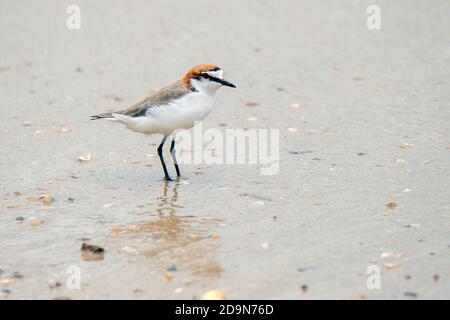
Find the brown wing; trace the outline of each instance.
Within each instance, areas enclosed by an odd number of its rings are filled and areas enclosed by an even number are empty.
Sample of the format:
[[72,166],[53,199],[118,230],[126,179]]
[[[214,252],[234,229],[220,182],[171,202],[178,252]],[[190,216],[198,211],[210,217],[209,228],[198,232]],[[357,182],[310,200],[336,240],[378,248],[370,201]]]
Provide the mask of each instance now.
[[[132,117],[144,116],[147,110],[150,108],[167,104],[171,101],[178,99],[190,92],[184,86],[181,80],[162,88],[155,93],[135,104],[124,110],[118,111],[114,113],[126,115]],[[112,118],[112,113],[103,113],[95,116],[91,116],[92,120],[103,118]]]

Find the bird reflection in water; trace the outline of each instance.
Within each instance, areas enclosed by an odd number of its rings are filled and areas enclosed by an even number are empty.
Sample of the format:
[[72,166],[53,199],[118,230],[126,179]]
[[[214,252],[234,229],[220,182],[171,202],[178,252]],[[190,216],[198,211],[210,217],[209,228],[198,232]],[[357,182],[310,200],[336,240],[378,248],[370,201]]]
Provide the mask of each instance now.
[[[211,229],[221,223],[219,219],[198,218],[194,216],[178,215],[176,212],[184,207],[178,203],[179,194],[178,191],[179,183],[164,181],[163,192],[156,209],[158,215],[155,219],[140,223],[129,229],[130,234],[134,237],[145,238],[145,248],[140,252],[151,259],[155,263],[157,268],[166,269],[170,267],[180,271],[186,271],[196,276],[209,277],[220,277],[222,270],[220,265],[215,259],[215,253],[217,249],[218,241],[218,236],[211,235]],[[150,242],[150,248],[147,246]]]

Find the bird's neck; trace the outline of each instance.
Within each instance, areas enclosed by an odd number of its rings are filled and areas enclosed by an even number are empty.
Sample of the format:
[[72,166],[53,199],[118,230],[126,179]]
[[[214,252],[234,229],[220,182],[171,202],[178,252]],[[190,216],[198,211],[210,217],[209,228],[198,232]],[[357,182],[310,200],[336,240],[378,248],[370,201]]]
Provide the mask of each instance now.
[[192,87],[195,92],[199,92],[205,94],[213,96],[217,91],[220,87],[220,85],[213,84],[209,83],[206,83],[194,80],[193,82],[192,80]]

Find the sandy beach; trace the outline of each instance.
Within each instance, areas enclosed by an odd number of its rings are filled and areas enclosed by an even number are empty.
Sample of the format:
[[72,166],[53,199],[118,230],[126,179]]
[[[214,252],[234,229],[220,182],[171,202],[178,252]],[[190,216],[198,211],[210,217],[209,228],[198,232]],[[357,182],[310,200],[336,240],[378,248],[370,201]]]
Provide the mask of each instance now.
[[[368,30],[366,9],[373,1],[288,1],[149,1],[21,1],[3,0],[0,4],[0,152],[0,299],[200,299],[209,290],[220,290],[227,299],[450,299],[450,25],[448,0],[376,2],[381,9],[381,29]],[[261,175],[259,164],[182,164],[183,179],[164,183],[156,148],[162,137],[139,135],[107,121],[89,121],[89,115],[126,108],[160,87],[182,77],[191,66],[201,63],[215,63],[223,68],[226,78],[237,85],[237,89],[219,89],[216,107],[203,123],[203,129],[276,129],[279,133],[279,174]],[[67,28],[68,5],[77,4],[81,14],[80,30]],[[80,249],[83,243],[100,247],[105,251],[93,254]]]

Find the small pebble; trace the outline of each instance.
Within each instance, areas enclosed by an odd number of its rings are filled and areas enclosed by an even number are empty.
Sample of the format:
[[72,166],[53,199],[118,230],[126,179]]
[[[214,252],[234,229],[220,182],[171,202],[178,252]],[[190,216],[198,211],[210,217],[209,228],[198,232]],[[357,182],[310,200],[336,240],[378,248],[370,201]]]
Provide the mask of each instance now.
[[63,285],[59,282],[54,280],[48,280],[48,285],[49,289],[55,289],[60,287]]
[[66,127],[63,127],[58,130],[58,131],[63,133],[70,132],[70,129]]
[[13,284],[14,281],[13,280],[9,278],[4,278],[6,279],[2,279],[0,282],[0,285],[5,288],[9,287],[12,283]]
[[33,227],[34,228],[39,226],[43,224],[44,222],[43,220],[37,219],[32,219],[31,223],[31,227]]
[[398,207],[398,205],[394,202],[388,202],[390,203],[386,204],[386,207],[390,209],[394,209]]
[[44,205],[48,206],[54,201],[53,197],[47,194],[43,194],[45,195],[41,195],[40,198],[42,201]]
[[174,265],[171,266],[166,269],[166,271],[171,272],[176,272],[177,271],[177,267]]
[[173,280],[174,276],[175,275],[171,272],[167,272],[164,276],[165,281],[170,282]]
[[10,290],[6,289],[0,289],[0,300],[5,299],[6,299],[11,292]]
[[113,226],[111,229],[112,232],[117,234],[121,232],[122,230],[123,229],[119,226]]
[[264,206],[266,204],[262,201],[260,200],[256,200],[258,201],[254,201],[252,204],[252,207],[255,208],[260,208]]
[[417,298],[418,294],[415,292],[406,291],[408,292],[404,292],[404,296],[407,297],[413,298]]
[[261,247],[266,250],[267,249],[269,249],[270,245],[267,243],[263,243],[262,242]]
[[211,237],[213,240],[217,240],[221,238],[220,237],[218,234],[212,234]]
[[402,149],[406,149],[406,148],[414,146],[413,144],[405,143],[401,144],[400,145],[401,150]]
[[105,252],[104,248],[100,247],[100,246],[88,244],[83,242],[81,246],[81,251],[87,251],[91,253],[98,254],[102,254]]

